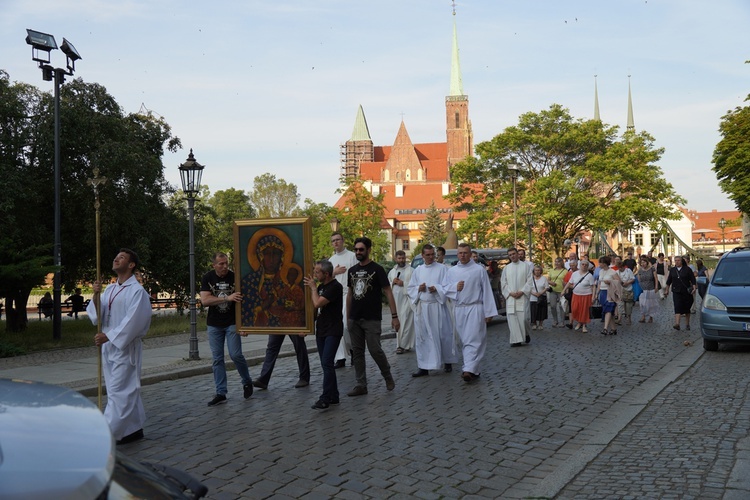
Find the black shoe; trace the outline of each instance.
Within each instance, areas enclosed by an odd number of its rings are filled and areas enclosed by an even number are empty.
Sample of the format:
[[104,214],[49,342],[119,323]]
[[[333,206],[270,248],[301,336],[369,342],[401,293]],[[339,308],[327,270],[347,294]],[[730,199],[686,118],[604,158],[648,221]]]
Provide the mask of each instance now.
[[244,399],[248,399],[252,396],[253,392],[253,387],[252,383],[248,383],[243,385],[243,393]]
[[526,335],[525,340],[525,341],[527,344],[531,342],[531,338],[530,335]]
[[311,408],[314,409],[325,409],[329,408],[330,404],[321,400],[318,400],[313,404]]
[[412,377],[420,377],[427,376],[429,375],[429,371],[425,369],[419,369],[419,370],[413,373],[412,372]]
[[691,329],[690,325],[688,325],[690,324],[686,325],[685,330],[690,331]]
[[294,387],[297,388],[303,388],[309,386],[309,381],[302,379],[300,379],[295,385]]
[[228,402],[227,401],[227,399],[225,395],[221,395],[217,394],[212,400],[208,402],[207,406],[211,407],[214,406]]
[[571,323],[573,322],[569,323],[565,325],[568,329],[572,330],[573,328],[573,323]]
[[252,385],[257,388],[262,389],[264,390],[268,388],[268,384],[265,384],[256,379],[253,383]]
[[340,401],[338,400],[333,401],[329,402],[329,405],[339,405],[340,403]]
[[452,364],[450,363],[445,363],[444,370],[445,373],[451,373],[452,371]]
[[341,359],[337,361],[336,360],[334,367],[335,369],[344,368],[346,365],[346,361],[345,359]]
[[519,347],[525,345],[521,342],[516,342],[518,343],[513,343],[512,342],[511,347]]
[[124,437],[120,440],[116,440],[116,445],[121,445],[130,443],[144,438],[143,428],[136,431]]

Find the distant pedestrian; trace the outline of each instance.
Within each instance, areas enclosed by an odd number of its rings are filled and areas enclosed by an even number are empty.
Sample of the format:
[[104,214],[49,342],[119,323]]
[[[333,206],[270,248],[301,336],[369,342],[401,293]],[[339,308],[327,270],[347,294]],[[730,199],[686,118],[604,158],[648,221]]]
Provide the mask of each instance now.
[[553,323],[552,327],[561,327],[565,326],[565,312],[562,307],[560,301],[561,295],[564,285],[564,279],[568,271],[564,267],[563,259],[560,256],[554,259],[554,268],[548,272],[549,287],[548,296],[550,309]]
[[207,329],[209,344],[212,355],[212,366],[215,388],[215,397],[208,402],[208,406],[214,406],[225,403],[227,399],[227,377],[226,373],[224,347],[225,343],[243,384],[243,395],[245,399],[250,398],[253,392],[252,380],[250,376],[247,363],[242,351],[242,342],[240,337],[248,334],[238,334],[236,330],[236,322],[235,305],[242,300],[241,294],[235,290],[235,275],[229,268],[227,255],[222,252],[216,252],[213,257],[212,262],[213,270],[203,275],[201,284],[200,295],[201,303],[204,307],[208,307],[207,320]]
[[455,328],[462,342],[463,364],[462,379],[466,382],[471,382],[479,378],[481,372],[480,365],[485,353],[487,340],[486,335],[487,323],[498,314],[487,273],[485,267],[471,260],[471,247],[465,243],[460,243],[457,251],[458,263],[449,270],[443,282],[442,287],[446,296],[450,297],[454,302],[454,314]]
[[655,265],[657,277],[659,285],[657,287],[659,294],[659,299],[664,299],[666,290],[666,283],[667,275],[669,271],[669,263],[665,259],[663,253],[659,253],[657,257],[657,261]]
[[516,248],[512,247],[507,250],[510,263],[506,265],[501,276],[501,291],[506,301],[506,314],[509,330],[509,340],[512,347],[522,346],[524,342],[530,342],[529,330],[530,326],[526,324],[525,318],[530,307],[529,298],[532,288],[532,274],[528,266],[520,260],[519,253]]
[[71,304],[71,311],[66,316],[73,317],[78,320],[78,313],[84,310],[84,299],[81,288],[75,288],[74,294],[68,297],[65,302]]
[[589,260],[581,260],[578,264],[579,269],[572,274],[566,288],[572,290],[571,313],[571,324],[575,324],[575,330],[581,329],[584,334],[588,332],[587,326],[590,322],[590,308],[595,285],[595,281],[592,273],[588,270],[589,264]]
[[641,315],[639,322],[644,323],[648,317],[648,322],[651,323],[658,310],[657,288],[659,283],[656,272],[656,266],[652,266],[648,258],[644,256],[639,262],[638,270],[636,274],[637,282],[641,290],[638,298]]
[[94,344],[101,347],[102,364],[107,393],[107,403],[104,414],[117,444],[124,444],[144,438],[143,428],[146,416],[140,392],[141,384],[140,380],[142,360],[142,338],[147,334],[151,320],[151,305],[149,295],[134,276],[140,262],[137,255],[133,250],[122,248],[114,259],[112,270],[117,274],[117,281],[107,286],[102,295],[100,282],[93,283],[94,296],[86,311],[93,325],[98,325],[100,319],[97,315],[97,304],[99,304],[101,316],[100,331],[94,337]]
[[531,330],[543,330],[543,323],[547,318],[548,301],[547,300],[547,292],[549,288],[549,283],[546,276],[543,275],[543,268],[539,265],[535,265],[533,270],[532,283],[533,287],[530,293],[531,321]]
[[674,267],[671,269],[666,282],[667,288],[665,294],[673,293],[674,311],[674,323],[673,328],[680,331],[680,324],[681,316],[685,315],[686,330],[690,330],[690,311],[694,300],[693,295],[696,289],[696,281],[692,269],[690,269],[681,256],[674,256]]
[[355,238],[354,249],[358,263],[348,270],[348,282],[347,309],[349,328],[352,341],[353,357],[356,379],[356,386],[346,394],[351,397],[368,394],[365,355],[365,346],[376,363],[385,381],[387,390],[391,391],[396,387],[387,358],[381,347],[382,295],[386,295],[392,318],[391,327],[398,332],[400,324],[393,294],[384,268],[370,259],[372,241],[366,237]]
[[602,307],[602,313],[604,321],[604,326],[601,332],[604,335],[617,335],[617,330],[614,321],[614,316],[617,309],[617,304],[621,299],[622,288],[618,272],[610,268],[611,258],[605,255],[599,258],[599,278],[597,284],[597,295],[599,302]]
[[398,250],[395,255],[395,260],[396,264],[387,275],[390,283],[394,298],[400,323],[400,328],[397,334],[397,347],[396,354],[401,354],[410,351],[414,348],[415,344],[414,312],[407,293],[407,288],[411,279],[413,270],[406,262],[406,253],[402,250]]
[[621,264],[620,257],[616,257],[616,262],[618,265],[618,273],[622,286],[622,301],[618,304],[619,310],[619,317],[621,321],[628,325],[632,325],[632,313],[634,301],[633,285],[635,281],[635,276],[630,268]]
[[343,334],[343,307],[341,303],[343,299],[343,287],[333,276],[333,266],[329,260],[321,260],[316,263],[312,277],[305,277],[304,282],[311,290],[313,306],[318,310],[315,323],[316,339],[323,375],[323,392],[317,401],[312,405],[312,409],[326,409],[331,405],[339,404],[339,394],[334,363],[336,352]]
[[46,292],[40,301],[39,300],[38,306],[41,312],[45,318],[49,317],[53,314],[54,308],[54,302],[50,292]]
[[698,293],[702,301],[708,289],[709,272],[708,268],[705,266],[703,261],[700,259],[696,261],[697,275],[696,277],[702,277],[706,278],[706,284],[697,284]]

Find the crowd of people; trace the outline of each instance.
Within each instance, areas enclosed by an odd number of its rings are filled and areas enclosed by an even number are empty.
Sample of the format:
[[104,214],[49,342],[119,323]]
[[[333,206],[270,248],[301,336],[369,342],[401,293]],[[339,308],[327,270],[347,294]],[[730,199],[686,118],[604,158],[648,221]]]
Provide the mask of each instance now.
[[[365,351],[375,362],[389,392],[396,388],[390,365],[381,343],[383,296],[391,314],[391,326],[397,333],[397,355],[415,349],[417,369],[411,377],[423,377],[438,369],[449,374],[460,360],[462,381],[472,383],[479,379],[487,342],[487,325],[498,313],[499,301],[505,301],[511,348],[530,344],[532,330],[543,330],[550,314],[553,328],[566,328],[587,333],[592,327],[592,320],[602,318],[601,335],[617,335],[619,325],[631,325],[636,302],[639,307],[641,323],[653,321],[660,301],[672,294],[674,303],[674,329],[690,329],[690,317],[695,311],[695,293],[706,293],[696,286],[696,276],[708,276],[708,271],[700,260],[692,267],[687,257],[675,256],[673,265],[660,254],[655,260],[648,256],[601,256],[596,267],[585,257],[556,258],[550,272],[526,259],[524,249],[509,248],[509,263],[501,270],[496,262],[481,264],[468,244],[459,244],[455,266],[443,261],[445,249],[427,244],[422,247],[423,264],[411,269],[402,250],[395,254],[396,265],[389,273],[370,258],[373,243],[367,236],[355,239],[352,252],[346,249],[342,235],[335,231],[331,237],[333,256],[316,262],[312,274],[301,279],[311,296],[315,312],[315,334],[323,375],[322,392],[311,408],[321,410],[340,403],[336,369],[346,366],[347,354],[355,371],[355,386],[345,394],[351,398],[368,394]],[[149,329],[151,310],[148,295],[135,277],[139,261],[134,251],[122,248],[112,263],[118,281],[103,289],[100,283],[94,283],[94,298],[86,308],[91,322],[100,326],[93,342],[101,347],[108,398],[105,416],[119,445],[143,438],[145,414],[140,395],[141,340]],[[227,377],[224,362],[225,344],[240,376],[245,400],[252,396],[254,387],[266,390],[285,335],[270,334],[260,377],[253,381],[242,352],[241,337],[248,332],[237,332],[235,309],[244,297],[235,288],[235,277],[223,252],[213,256],[213,269],[204,275],[200,292],[202,304],[208,308],[207,325],[212,356],[215,394],[207,406],[215,406],[227,402]],[[296,352],[300,375],[296,388],[309,386],[310,372],[307,348],[302,335],[289,334]]]

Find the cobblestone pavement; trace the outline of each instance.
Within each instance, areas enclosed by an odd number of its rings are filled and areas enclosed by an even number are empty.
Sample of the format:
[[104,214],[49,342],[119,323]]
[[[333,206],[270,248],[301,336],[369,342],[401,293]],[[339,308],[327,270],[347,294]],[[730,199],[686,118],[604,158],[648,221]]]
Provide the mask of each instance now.
[[414,353],[395,355],[395,340],[384,340],[397,387],[390,393],[368,355],[369,395],[351,398],[344,395],[355,384],[352,367],[337,370],[342,404],[320,412],[309,408],[321,391],[321,374],[317,354],[311,354],[312,379],[309,388],[295,389],[297,370],[294,357],[279,360],[268,390],[257,390],[250,400],[243,400],[238,374],[229,373],[229,403],[208,409],[206,402],[214,395],[211,375],[157,383],[142,388],[147,414],[146,439],[121,447],[125,453],[143,460],[163,463],[191,472],[210,488],[209,498],[522,498],[719,497],[736,476],[735,448],[747,430],[745,351],[702,354],[699,330],[674,332],[671,328],[671,303],[664,303],[656,323],[620,327],[618,336],[601,336],[599,324],[588,334],[557,328],[532,333],[531,345],[510,349],[506,323],[492,324],[481,379],[471,385],[459,380],[460,369],[450,374],[434,372],[429,377],[411,378],[416,366]]

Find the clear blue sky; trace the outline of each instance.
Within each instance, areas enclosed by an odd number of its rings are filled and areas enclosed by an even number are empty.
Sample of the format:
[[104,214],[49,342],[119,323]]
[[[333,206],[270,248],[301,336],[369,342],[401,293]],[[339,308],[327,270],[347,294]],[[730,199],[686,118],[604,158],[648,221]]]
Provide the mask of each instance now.
[[[413,142],[444,142],[444,97],[448,94],[452,27],[451,2],[446,0],[279,0],[269,1],[117,0],[0,0],[0,68],[9,72],[11,79],[51,89],[31,59],[31,48],[24,43],[26,27],[70,39],[82,56],[75,76],[104,85],[127,112],[137,112],[142,104],[165,118],[184,145],[182,152],[164,155],[168,181],[179,185],[178,167],[192,147],[198,161],[206,165],[203,179],[212,191],[233,187],[250,191],[254,177],[268,171],[297,185],[302,197],[333,204],[339,173],[339,146],[350,137],[358,104],[362,104],[375,145],[391,145],[403,117]],[[735,209],[718,187],[710,164],[720,118],[730,109],[742,105],[750,90],[749,40],[750,4],[747,0],[548,0],[544,1],[466,0],[456,4],[464,92],[470,97],[470,112],[476,143],[489,139],[517,121],[520,114],[545,109],[554,102],[566,106],[577,119],[593,117],[594,73],[597,77],[602,121],[622,127],[626,125],[628,74],[631,78],[636,129],[649,131],[666,151],[660,164],[668,181],[688,200],[687,207],[700,211]],[[64,66],[64,55],[56,50],[52,63]]]

